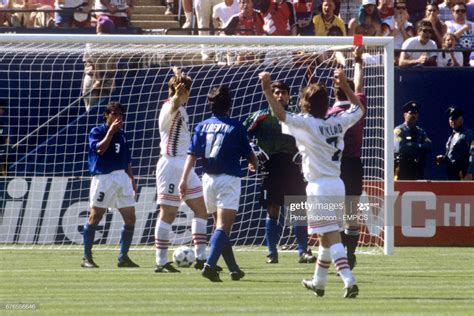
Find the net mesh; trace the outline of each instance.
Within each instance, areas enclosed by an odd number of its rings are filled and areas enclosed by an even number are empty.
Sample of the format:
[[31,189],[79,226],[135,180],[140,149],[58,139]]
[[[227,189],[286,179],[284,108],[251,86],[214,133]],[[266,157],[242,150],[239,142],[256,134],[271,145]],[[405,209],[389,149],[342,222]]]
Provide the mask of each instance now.
[[[0,97],[7,100],[9,106],[7,118],[11,142],[7,176],[0,179],[3,191],[0,232],[0,245],[73,245],[82,243],[82,229],[88,214],[88,198],[90,179],[87,166],[88,134],[91,128],[102,122],[103,107],[111,100],[118,101],[126,106],[125,127],[132,154],[132,166],[140,190],[136,208],[137,220],[133,245],[152,245],[154,241],[154,227],[157,216],[155,171],[160,152],[157,120],[161,106],[168,96],[167,82],[172,75],[172,67],[177,66],[194,79],[186,109],[189,115],[191,131],[199,122],[211,116],[206,104],[206,96],[212,86],[227,83],[233,94],[232,117],[243,121],[253,112],[267,106],[258,79],[260,71],[271,71],[273,80],[281,80],[291,87],[290,109],[298,111],[298,91],[310,82],[324,83],[331,90],[331,76],[341,57],[349,77],[353,77],[352,47],[307,45],[301,46],[161,45],[117,45],[96,43],[92,44],[22,43],[2,45],[0,56]],[[360,245],[377,251],[383,244],[383,218],[381,209],[383,193],[384,165],[384,82],[383,47],[371,46],[365,50],[365,92],[369,98],[363,149],[364,175],[364,195],[360,201],[370,206],[370,217],[363,225]],[[237,245],[260,246],[264,241],[266,211],[259,206],[259,197],[262,174],[258,172],[243,178],[239,213],[230,239]],[[96,236],[96,243],[108,246],[117,246],[122,222],[119,212],[111,209],[99,225]],[[192,213],[188,207],[182,206],[173,225],[170,240],[173,245],[190,244]],[[282,217],[283,233],[279,244],[291,247],[294,242],[288,217]],[[212,57],[203,63],[202,52]],[[212,232],[212,221],[209,221],[208,232]],[[201,175],[199,161],[196,170]],[[84,87],[88,78],[89,87]]]

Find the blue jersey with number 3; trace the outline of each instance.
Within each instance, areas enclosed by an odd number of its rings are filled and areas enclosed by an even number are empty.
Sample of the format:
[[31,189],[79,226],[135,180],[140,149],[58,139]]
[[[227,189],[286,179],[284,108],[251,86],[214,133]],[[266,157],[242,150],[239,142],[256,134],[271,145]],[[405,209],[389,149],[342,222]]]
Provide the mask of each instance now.
[[249,144],[246,130],[242,123],[227,116],[212,116],[212,117],[200,123],[195,129],[191,144],[187,153],[197,157],[203,158],[203,169],[206,174],[226,174],[238,177],[242,175],[240,164],[240,157],[247,157],[251,154],[252,150]]
[[124,130],[120,129],[117,133],[114,134],[109,146],[103,155],[99,155],[97,152],[97,144],[104,139],[108,130],[108,126],[104,124],[92,129],[89,135],[89,153],[88,158],[89,170],[92,175],[107,174],[117,170],[124,170],[126,171],[131,160],[130,153],[126,139]]

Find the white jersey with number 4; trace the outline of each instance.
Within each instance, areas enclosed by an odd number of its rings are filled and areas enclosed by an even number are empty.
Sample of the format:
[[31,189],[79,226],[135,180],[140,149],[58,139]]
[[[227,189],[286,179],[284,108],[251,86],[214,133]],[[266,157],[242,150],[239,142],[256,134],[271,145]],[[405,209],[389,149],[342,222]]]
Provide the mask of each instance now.
[[302,114],[286,113],[286,120],[282,125],[282,133],[294,136],[299,151],[302,156],[302,168],[304,176],[309,183],[323,177],[340,177],[340,161],[342,152],[344,148],[344,133],[362,117],[363,113],[359,106],[353,105],[349,109],[329,116],[323,119],[316,118],[309,114]]
[[173,157],[180,156],[187,156],[187,151],[191,141],[191,136],[188,127],[188,122],[189,120],[188,115],[184,107],[180,106],[177,111],[171,114],[172,105],[169,99],[164,103],[160,112],[159,119],[160,145],[160,154]]

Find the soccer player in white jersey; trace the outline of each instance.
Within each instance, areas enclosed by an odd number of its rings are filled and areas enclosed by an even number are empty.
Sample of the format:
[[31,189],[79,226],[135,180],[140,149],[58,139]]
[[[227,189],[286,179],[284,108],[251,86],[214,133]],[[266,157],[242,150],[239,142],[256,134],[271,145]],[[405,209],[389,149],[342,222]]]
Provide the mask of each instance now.
[[318,84],[312,84],[301,90],[300,99],[301,114],[287,113],[273,95],[271,88],[270,72],[259,73],[263,90],[269,104],[275,115],[282,124],[282,132],[294,136],[298,148],[302,156],[302,167],[304,175],[308,183],[306,190],[308,201],[307,220],[309,234],[318,234],[321,247],[313,279],[303,280],[303,286],[314,291],[317,296],[323,296],[327,279],[328,269],[332,259],[345,286],[344,298],[355,298],[358,294],[359,290],[348,264],[347,255],[344,247],[341,242],[340,230],[343,221],[338,211],[343,211],[345,188],[340,176],[340,160],[344,144],[343,138],[345,131],[357,122],[365,112],[365,107],[350,88],[343,69],[336,69],[333,82],[344,91],[352,105],[348,110],[326,117],[328,106],[328,95],[325,87]]
[[[188,127],[188,115],[185,109],[185,105],[189,98],[192,79],[174,67],[174,75],[169,82],[169,99],[165,101],[160,111],[159,124],[161,156],[157,164],[156,176],[158,197],[157,201],[160,206],[160,210],[155,229],[156,265],[155,272],[179,272],[168,260],[169,233],[181,202],[178,189],[179,182],[186,158],[191,136]],[[188,189],[186,193],[185,203],[189,206],[194,213],[194,217],[192,221],[192,236],[195,249],[196,262],[194,266],[197,269],[202,269],[206,259],[205,253],[207,240],[206,236],[207,224],[207,214],[203,198],[201,182],[193,169],[188,182]]]

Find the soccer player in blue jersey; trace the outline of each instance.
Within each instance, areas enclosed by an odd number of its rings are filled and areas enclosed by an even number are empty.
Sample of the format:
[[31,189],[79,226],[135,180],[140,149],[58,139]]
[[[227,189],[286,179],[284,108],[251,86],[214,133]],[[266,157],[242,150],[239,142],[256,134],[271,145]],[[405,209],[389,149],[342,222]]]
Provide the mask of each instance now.
[[197,159],[202,157],[204,174],[202,178],[205,203],[208,213],[213,214],[216,224],[216,228],[210,240],[210,252],[203,270],[202,275],[213,282],[221,282],[216,265],[221,253],[226,263],[232,280],[240,280],[245,274],[236,263],[229,237],[239,206],[241,191],[241,178],[240,157],[248,158],[250,171],[255,171],[257,166],[257,159],[250,146],[244,126],[238,121],[229,117],[229,112],[231,105],[231,97],[228,87],[222,85],[212,88],[208,95],[208,100],[213,116],[199,124],[195,129],[185,165],[179,186],[180,196],[184,198],[187,191],[188,177]]
[[94,237],[97,226],[108,208],[112,207],[117,208],[122,216],[124,223],[121,233],[120,252],[118,259],[118,267],[140,267],[128,257],[128,251],[133,237],[135,221],[135,201],[134,194],[138,192],[131,166],[131,156],[123,128],[125,108],[118,102],[112,101],[106,107],[104,118],[105,123],[92,129],[89,135],[89,153],[88,158],[89,170],[93,177],[91,182],[90,195],[90,205],[91,209],[88,221],[84,226],[83,236],[84,244],[84,257],[81,266],[85,268],[98,268],[92,257],[92,248],[94,241]]

